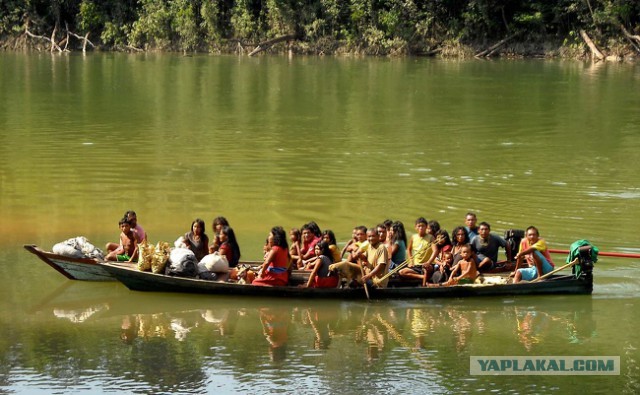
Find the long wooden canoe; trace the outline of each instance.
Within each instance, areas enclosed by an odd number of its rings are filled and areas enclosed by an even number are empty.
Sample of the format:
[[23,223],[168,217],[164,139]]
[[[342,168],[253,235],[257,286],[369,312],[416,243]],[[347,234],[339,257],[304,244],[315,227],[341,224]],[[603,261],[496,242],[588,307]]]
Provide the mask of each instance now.
[[[363,299],[367,298],[364,288],[303,288],[296,285],[276,287],[266,287],[179,277],[140,271],[104,262],[102,267],[131,290],[143,291],[234,295],[273,297],[323,298],[346,299]],[[577,278],[573,275],[555,275],[544,281],[533,283],[505,284],[486,284],[433,287],[410,286],[391,282],[389,287],[381,289],[369,287],[370,299],[434,298],[439,297],[463,297],[517,295],[572,294],[590,294],[593,289],[593,278],[591,272],[585,272]]]

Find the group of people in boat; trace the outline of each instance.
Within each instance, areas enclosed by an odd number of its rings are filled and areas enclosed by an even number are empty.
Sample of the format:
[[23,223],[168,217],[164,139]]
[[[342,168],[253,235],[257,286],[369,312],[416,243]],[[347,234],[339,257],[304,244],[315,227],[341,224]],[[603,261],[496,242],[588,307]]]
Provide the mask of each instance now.
[[[351,270],[357,272],[350,285],[385,287],[391,275],[406,281],[421,281],[423,286],[455,285],[475,282],[480,274],[500,270],[498,256],[500,247],[504,249],[508,261],[516,261],[515,269],[510,275],[515,283],[525,280],[529,281],[552,271],[554,267],[546,243],[535,226],[528,227],[516,253],[505,239],[491,232],[490,224],[483,222],[477,223],[477,214],[470,212],[465,215],[465,224],[453,229],[452,236],[434,220],[428,221],[423,216],[416,219],[414,225],[415,232],[408,238],[402,221],[385,220],[374,227],[354,226],[351,239],[340,250],[333,230],[322,230],[313,220],[299,228],[290,229],[289,234],[280,226],[272,227],[264,245],[263,262],[259,270],[247,277],[247,273],[238,273],[236,267],[240,258],[240,249],[234,232],[225,217],[215,217],[212,226],[214,234],[212,241],[206,234],[204,221],[198,218],[192,222],[191,230],[181,237],[184,245],[191,250],[199,261],[209,254],[216,253],[225,256],[231,270],[230,278],[235,279],[241,274],[254,286],[286,286],[293,269],[309,272],[309,280],[301,286],[321,288],[338,286],[342,275]],[[107,243],[107,260],[131,261],[136,259],[138,244],[147,238],[146,233],[138,223],[136,213],[128,210],[120,223],[120,243]]]

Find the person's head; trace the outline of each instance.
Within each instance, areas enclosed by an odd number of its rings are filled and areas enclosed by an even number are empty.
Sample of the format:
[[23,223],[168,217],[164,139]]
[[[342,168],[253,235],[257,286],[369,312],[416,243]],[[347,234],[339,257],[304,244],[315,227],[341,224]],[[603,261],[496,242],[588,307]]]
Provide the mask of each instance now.
[[272,246],[278,246],[283,248],[288,249],[288,245],[286,237],[286,233],[281,226],[276,226],[271,229],[268,239],[269,244]]
[[431,234],[433,236],[437,235],[436,234],[440,229],[440,225],[438,221],[432,220],[427,222],[427,233]]
[[130,221],[125,217],[119,221],[119,227],[123,233],[127,233],[130,231],[131,227]]
[[307,226],[311,231],[315,237],[321,237],[322,235],[321,229],[320,228],[316,222],[312,221],[310,221],[307,225],[306,223]]
[[323,241],[318,242],[315,247],[315,252],[316,256],[320,256],[322,255],[326,256],[331,259],[332,259],[332,254],[329,248],[329,243],[325,242],[327,241],[321,240]]
[[392,224],[390,233],[392,241],[394,242],[402,240],[405,244],[405,247],[407,242],[406,233],[403,223],[400,221],[396,221]]
[[443,263],[448,266],[450,266],[453,262],[453,256],[451,252],[447,252],[443,253]]
[[374,248],[378,246],[380,242],[380,238],[377,232],[377,228],[369,228],[366,233],[369,244]]
[[463,245],[460,251],[460,257],[466,261],[470,259],[471,255],[471,246],[468,244],[464,244],[466,245]]
[[394,221],[390,220],[391,219],[387,219],[383,221],[383,224],[387,230],[388,233]]
[[322,240],[329,244],[329,245],[333,245],[337,244],[336,238],[334,232],[331,230],[324,230],[322,234]]
[[387,229],[383,222],[381,224],[376,225],[376,230],[379,236],[380,240],[380,242],[385,242],[387,238]]
[[302,241],[307,244],[311,242],[314,238],[315,236],[312,229],[310,228],[308,224],[304,224],[301,230],[302,234]]
[[227,226],[223,226],[220,232],[220,238],[221,242],[226,242],[230,245],[233,252],[233,262],[229,262],[234,265],[235,265],[240,257],[241,256],[239,245],[236,238],[235,233],[231,227]]
[[222,216],[217,216],[219,217],[214,218],[212,226],[213,232],[217,234],[219,233],[223,226],[229,226],[229,223],[226,218]]
[[415,224],[415,228],[418,234],[422,237],[426,235],[427,226],[428,224],[427,220],[423,217],[419,217],[416,221]]
[[475,229],[476,227],[477,218],[476,214],[472,212],[468,212],[465,217],[465,222],[466,226],[470,229]]
[[486,239],[489,237],[490,231],[491,230],[490,226],[486,221],[485,223],[484,221],[480,223],[478,227],[478,233],[481,238]]
[[356,229],[356,241],[361,242],[363,242],[367,240],[367,230],[366,226],[358,226]]
[[199,218],[197,218],[192,222],[191,227],[191,232],[195,235],[201,235],[205,234],[205,225],[203,220]]
[[530,244],[535,244],[539,239],[539,233],[538,229],[534,226],[529,226],[526,230],[525,235]]
[[137,215],[135,211],[131,210],[130,210],[125,213],[124,218],[128,220],[130,224],[131,227],[134,228],[137,226]]
[[295,243],[296,242],[298,242],[301,238],[301,233],[300,229],[296,228],[292,228],[290,231],[289,236],[291,241]]
[[470,240],[469,241],[469,236],[467,230],[462,226],[458,226],[453,230],[452,235],[452,243],[455,245],[461,245],[468,244]]
[[445,229],[441,229],[435,234],[436,244],[440,247],[453,244],[451,242],[451,241],[450,237],[448,233]]

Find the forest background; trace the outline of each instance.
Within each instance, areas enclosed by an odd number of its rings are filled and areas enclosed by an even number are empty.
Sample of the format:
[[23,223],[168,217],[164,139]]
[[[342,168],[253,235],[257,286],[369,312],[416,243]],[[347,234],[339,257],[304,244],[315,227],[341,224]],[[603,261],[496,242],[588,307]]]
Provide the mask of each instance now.
[[640,0],[372,0],[218,0],[0,0],[0,46],[5,49],[68,50],[169,51],[225,53],[250,53],[268,49],[273,52],[290,52],[304,54],[349,54],[389,56],[428,55],[447,57],[465,57],[470,55],[531,56],[574,58],[593,56],[617,60],[633,59],[640,54]]

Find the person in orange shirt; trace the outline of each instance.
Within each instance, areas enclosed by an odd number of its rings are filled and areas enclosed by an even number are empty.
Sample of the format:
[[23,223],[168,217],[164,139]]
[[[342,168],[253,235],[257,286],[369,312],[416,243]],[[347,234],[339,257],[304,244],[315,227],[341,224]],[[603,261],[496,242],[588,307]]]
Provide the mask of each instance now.
[[[550,272],[554,269],[554,265],[551,259],[545,240],[539,237],[539,230],[534,226],[529,226],[525,233],[526,238],[521,241],[519,252],[515,255],[516,261],[516,268],[512,274],[514,277],[514,284],[523,280],[530,281]],[[520,268],[525,259],[531,267],[525,268]]]

